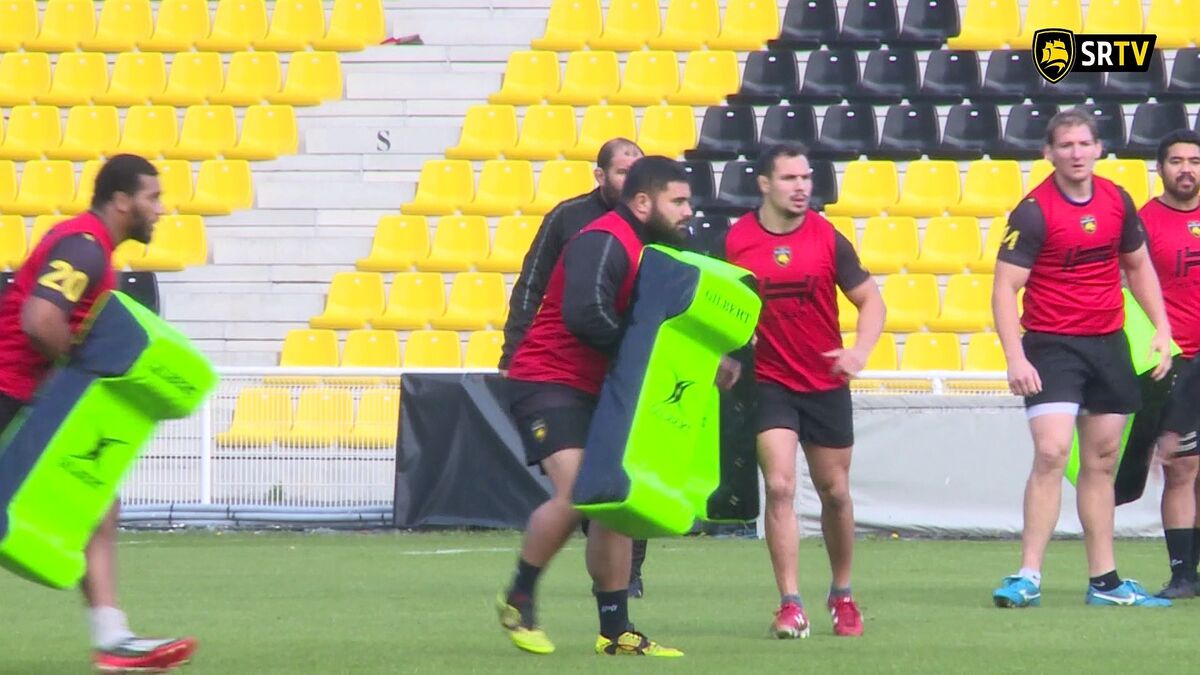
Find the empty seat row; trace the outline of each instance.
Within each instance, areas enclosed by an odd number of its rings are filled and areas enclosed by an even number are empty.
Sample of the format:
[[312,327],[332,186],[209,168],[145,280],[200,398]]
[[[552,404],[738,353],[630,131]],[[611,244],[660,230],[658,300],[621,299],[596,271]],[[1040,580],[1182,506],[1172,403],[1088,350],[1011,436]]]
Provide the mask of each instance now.
[[770,42],[769,47],[776,49],[809,50],[824,45],[871,49],[886,43],[893,47],[938,48],[951,36],[958,34],[960,27],[958,4],[955,0],[927,0],[923,2],[907,2],[903,18],[899,22],[896,4],[893,0],[849,0],[840,27],[836,0],[790,0],[787,5],[779,38]]
[[363,388],[357,402],[350,387],[318,386],[301,388],[294,404],[292,390],[280,386],[247,387],[240,391],[234,405],[229,426],[215,436],[219,446],[255,448],[277,445],[288,447],[324,447],[341,446],[347,449],[381,449],[394,447],[398,431],[401,392],[396,387],[382,386]]
[[471,163],[466,160],[430,160],[423,163],[414,199],[401,206],[401,213],[408,215],[449,215],[457,212],[479,215],[510,215],[519,211],[524,215],[543,215],[563,200],[589,192],[595,187],[592,164],[581,160],[555,160],[544,163],[535,185],[532,163],[527,160],[489,160],[483,163],[477,190]]
[[961,33],[947,42],[952,49],[989,50],[1005,47],[1029,49],[1034,31],[1044,28],[1058,28],[1087,33],[1149,33],[1157,35],[1156,46],[1161,49],[1185,48],[1194,43],[1200,44],[1200,24],[1196,20],[1200,9],[1195,0],[1150,0],[1148,12],[1143,16],[1143,0],[1088,0],[1086,18],[1083,10],[1084,0],[1029,0],[1023,18],[1020,0],[967,0],[963,15]]
[[175,55],[168,73],[163,54],[128,52],[117,55],[110,78],[106,55],[92,52],[61,54],[52,71],[48,54],[12,51],[0,57],[0,106],[34,103],[60,105],[100,104],[126,106],[150,103],[182,106],[208,103],[238,105],[252,105],[265,102],[294,105],[312,105],[341,98],[343,89],[340,63],[335,52],[302,52],[291,55],[285,80],[279,56],[276,52],[238,52],[231,56],[227,74],[222,63],[222,55],[214,52],[189,52]]
[[[92,160],[84,163],[77,183],[73,163],[66,160],[37,160],[26,162],[18,182],[15,162],[0,159],[0,213],[25,215],[74,214],[84,211],[90,206],[96,177],[102,165],[102,160]],[[185,160],[154,161],[158,169],[164,207],[169,211],[198,215],[224,215],[254,206],[254,190],[249,164],[246,160],[204,160],[193,182],[191,164]]]
[[[458,334],[452,331],[428,330],[415,330],[409,333],[403,360],[401,356],[400,338],[394,330],[362,329],[348,331],[339,358],[339,345],[337,332],[327,329],[293,329],[286,335],[279,362],[280,367],[365,368],[438,367],[495,368],[498,364],[504,339],[502,330],[481,330],[470,333],[464,352]],[[340,381],[345,376],[330,376],[325,381]]]
[[77,106],[70,108],[64,129],[57,106],[15,106],[11,109],[7,125],[0,125],[0,159],[22,160],[39,159],[88,160],[124,153],[133,153],[149,158],[162,156],[171,159],[201,160],[218,158],[254,160],[266,160],[297,153],[299,138],[294,108],[284,105],[259,105],[247,107],[240,136],[234,107],[225,105],[197,105],[186,108],[180,128],[176,109],[169,106],[135,106],[128,109],[122,126],[118,109],[111,106]]
[[623,77],[616,52],[607,51],[575,51],[568,56],[565,70],[560,79],[558,55],[548,51],[516,51],[509,56],[500,90],[489,96],[489,102],[519,105],[530,105],[545,102],[570,105],[591,105],[603,102],[648,105],[661,102],[684,105],[708,105],[718,103],[738,89],[739,73],[737,55],[731,51],[694,51],[687,55],[681,77],[675,53],[660,51],[630,53]]
[[[160,218],[156,224],[149,245],[130,240],[119,245],[113,253],[112,263],[115,269],[129,268],[137,271],[178,271],[189,267],[207,264],[207,241],[203,219],[194,215],[168,215]],[[18,215],[0,215],[0,267],[15,270],[23,263],[27,255],[53,226],[64,220],[64,216],[44,215],[36,217],[27,236],[24,219]]]
[[356,266],[359,271],[402,272],[415,268],[420,271],[445,272],[476,270],[490,272],[517,273],[543,220],[541,216],[503,216],[498,221],[493,242],[489,243],[488,225],[484,216],[445,216],[438,219],[431,242],[429,225],[426,216],[400,215],[387,215],[378,222],[369,255],[357,261]]
[[[955,274],[948,278],[944,300],[940,298],[938,280],[935,275],[926,273],[901,273],[887,275],[883,281],[881,290],[887,310],[885,331],[901,333],[914,333],[926,330],[937,332],[974,332],[992,329],[991,298],[993,279],[991,274]],[[839,323],[843,331],[854,331],[857,321],[857,310],[844,295],[838,292]]]
[[[960,371],[1001,373],[1006,370],[1006,361],[997,336],[993,333],[973,333],[968,338],[964,358],[958,335],[947,333],[920,333],[908,335],[902,347],[898,347],[894,334],[883,333],[867,361],[866,371],[914,371],[914,379],[853,379],[849,385],[854,393],[873,393],[932,392],[932,383],[926,378],[921,378],[916,371]],[[945,381],[945,393],[996,393],[1009,391],[1007,381],[1000,378],[986,380],[976,379],[950,379]],[[854,333],[843,334],[844,344],[853,344],[856,338]]]
[[[155,21],[150,0],[103,0],[102,4],[89,0],[46,0],[40,24],[36,0],[6,0],[0,7],[0,51],[67,52],[78,49],[107,52],[145,51],[178,52],[191,50],[236,51],[251,48],[268,51],[297,51],[309,48],[343,51],[359,50],[383,41],[386,31],[382,0],[335,0],[327,29],[322,0],[280,0],[273,3],[272,20],[268,21],[266,0],[220,0],[211,23],[208,3],[185,0],[160,0]],[[98,21],[96,15],[96,4],[101,4]]]
[[362,328],[368,324],[377,329],[406,330],[430,327],[446,330],[480,330],[488,327],[501,328],[508,312],[507,292],[502,274],[489,272],[460,272],[454,275],[448,300],[442,275],[431,272],[411,272],[395,274],[390,293],[385,293],[383,275],[375,272],[340,272],[335,274],[330,286],[323,313],[309,320],[311,328],[344,329]]

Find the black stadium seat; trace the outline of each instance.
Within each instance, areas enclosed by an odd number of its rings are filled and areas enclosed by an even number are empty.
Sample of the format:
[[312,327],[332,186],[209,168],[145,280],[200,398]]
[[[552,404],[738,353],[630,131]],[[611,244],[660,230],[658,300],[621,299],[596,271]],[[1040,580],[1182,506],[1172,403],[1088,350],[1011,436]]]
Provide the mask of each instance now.
[[707,108],[701,127],[700,138],[695,149],[687,150],[684,157],[688,160],[732,160],[744,155],[753,155],[757,147],[757,123],[754,108],[748,105],[735,105],[731,106],[715,106]]
[[1126,125],[1122,104],[1115,103],[1095,103],[1080,107],[1091,113],[1097,124],[1099,134],[1104,154],[1112,153],[1121,154],[1124,150],[1126,143]]
[[939,144],[940,127],[937,112],[933,104],[916,104],[894,105],[888,109],[880,136],[879,147],[872,156],[875,158],[897,161],[920,159],[923,155],[935,155]]
[[722,174],[717,198],[701,205],[701,208],[706,216],[718,215],[737,217],[758,207],[761,202],[761,193],[758,186],[754,162],[733,161],[725,164]]
[[684,161],[682,165],[689,178],[689,185],[691,193],[691,203],[694,208],[698,208],[702,204],[715,198],[715,178],[712,166],[708,161]]
[[788,100],[793,103],[822,104],[835,104],[847,99],[857,91],[859,86],[859,73],[856,52],[851,49],[837,49],[833,50],[820,50],[809,53],[805,69],[804,81],[798,96]]
[[1179,49],[1175,57],[1171,72],[1170,80],[1165,91],[1158,96],[1159,99],[1182,100],[1192,101],[1200,99],[1200,49],[1194,48]]
[[706,216],[694,217],[688,225],[688,231],[690,243],[690,250],[712,256],[723,256],[723,240],[730,227],[729,219],[723,216]]
[[1045,80],[1037,73],[1030,50],[999,50],[991,52],[982,84],[978,93],[973,96],[972,100],[992,101],[998,103],[1019,103],[1026,99],[1031,99],[1039,95]]
[[1189,128],[1188,114],[1183,102],[1173,101],[1158,103],[1141,103],[1136,108],[1130,128],[1126,146],[1121,154],[1125,157],[1148,159],[1156,158],[1158,144],[1163,137],[1174,131]]
[[787,105],[785,106],[771,106],[766,112],[761,126],[758,151],[770,146],[785,143],[800,143],[811,149],[819,139],[815,113],[812,106],[804,105]]
[[842,25],[836,41],[837,46],[861,49],[875,49],[891,41],[897,36],[899,20],[895,0],[848,0],[843,16]]
[[128,295],[156,314],[161,314],[161,304],[156,275],[152,272],[131,272],[127,271],[119,273],[119,290]]
[[1057,105],[1050,103],[1016,104],[1009,111],[1004,134],[999,142],[990,154],[992,158],[999,159],[1033,160],[1042,157],[1045,143],[1045,131],[1050,120],[1058,111]]
[[831,106],[826,109],[819,139],[812,153],[815,158],[844,161],[856,159],[861,155],[872,153],[878,145],[876,120],[873,107],[866,104],[844,104]]
[[789,0],[783,18],[780,36],[768,42],[768,47],[772,49],[803,50],[813,50],[833,42],[838,36],[838,12],[836,0]]
[[1042,86],[1037,95],[1039,100],[1047,100],[1062,103],[1082,103],[1092,96],[1104,86],[1104,72],[1080,72],[1076,71],[1068,74],[1061,80],[1055,84]]
[[990,103],[972,103],[953,106],[949,111],[943,130],[942,139],[938,152],[938,157],[948,159],[978,159],[991,151],[999,140],[1000,132],[999,114],[995,105]]
[[930,52],[926,65],[923,83],[919,92],[909,99],[941,105],[954,105],[972,97],[979,91],[981,77],[978,53],[974,51],[962,50],[936,50]]
[[750,53],[744,68],[741,86],[737,93],[728,97],[730,103],[757,105],[776,105],[782,100],[796,96],[799,90],[799,79],[795,52],[780,50],[777,51],[759,51]]
[[1152,56],[1148,71],[1144,73],[1134,72],[1119,72],[1109,73],[1105,85],[1094,97],[1097,100],[1119,101],[1125,103],[1137,103],[1165,92],[1167,88],[1166,71],[1162,54],[1156,50]]
[[958,35],[961,29],[958,2],[954,0],[910,0],[906,5],[903,21],[897,36],[890,44],[894,46],[921,49],[936,49],[942,47],[948,38]]
[[858,92],[851,98],[857,102],[864,102],[876,104],[897,104],[920,89],[919,68],[916,55],[913,51],[905,49],[880,49],[869,53],[864,64],[861,85]]
[[822,210],[825,204],[834,203],[838,200],[838,190],[835,169],[833,163],[827,160],[810,160],[812,170],[813,182],[813,190],[810,200],[810,207],[815,210]]

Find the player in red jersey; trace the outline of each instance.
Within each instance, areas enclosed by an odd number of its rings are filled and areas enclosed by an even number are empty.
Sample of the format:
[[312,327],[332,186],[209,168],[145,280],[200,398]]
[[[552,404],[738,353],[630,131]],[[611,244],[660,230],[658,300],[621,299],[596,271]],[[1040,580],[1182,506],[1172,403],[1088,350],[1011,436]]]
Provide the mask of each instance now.
[[[1078,512],[1084,530],[1090,580],[1085,601],[1093,605],[1166,606],[1171,602],[1150,596],[1137,582],[1118,577],[1113,547],[1114,471],[1127,416],[1141,408],[1140,395],[1125,334],[1121,274],[1123,269],[1132,292],[1155,326],[1152,348],[1159,361],[1152,376],[1160,380],[1169,371],[1171,333],[1158,280],[1145,245],[1142,226],[1129,195],[1116,184],[1092,173],[1101,152],[1095,121],[1086,110],[1066,110],[1055,115],[1048,124],[1044,154],[1055,170],[1012,211],[996,264],[993,295],[995,326],[1006,355],[1011,391],[1024,397],[1035,454],[1025,493],[1022,566],[1016,574],[1005,578],[992,597],[1000,608],[1040,605],[1040,566],[1059,516],[1063,473],[1078,425],[1081,466],[1077,481]],[[1025,287],[1024,314],[1018,318],[1017,293]]]
[[[851,595],[851,570],[855,527],[848,479],[854,438],[849,379],[859,373],[882,332],[886,311],[877,284],[861,265],[852,245],[820,214],[809,209],[813,175],[803,145],[781,145],[765,149],[758,159],[757,175],[764,202],[758,211],[746,214],[733,225],[724,241],[724,259],[755,274],[764,303],[756,334],[755,371],[758,387],[758,452],[766,489],[765,523],[767,543],[781,600],[771,630],[777,638],[807,637],[809,626],[797,585],[799,531],[794,507],[797,444],[803,448],[822,506],[822,527],[832,572],[832,582],[827,602],[837,636],[862,635],[862,617]],[[856,345],[845,348],[840,334],[836,294],[839,287],[859,309]]]
[[1200,383],[1193,361],[1200,348],[1200,179],[1200,134],[1190,131],[1179,131],[1166,136],[1159,145],[1157,169],[1163,181],[1164,194],[1143,206],[1139,213],[1145,228],[1150,254],[1160,282],[1173,338],[1182,351],[1173,368],[1174,384],[1160,423],[1159,453],[1163,463],[1165,482],[1161,505],[1162,519],[1171,573],[1170,579],[1158,596],[1171,599],[1195,597],[1199,580],[1197,570],[1200,526],[1196,512],[1200,450],[1197,444],[1197,428],[1200,423]]
[[[150,162],[136,155],[119,155],[109,159],[97,174],[91,211],[54,226],[34,248],[0,299],[0,380],[0,429],[7,428],[22,407],[36,398],[36,391],[56,361],[68,354],[75,333],[98,297],[116,287],[110,259],[115,246],[128,239],[148,243],[155,222],[163,211],[156,169]],[[116,557],[118,504],[114,504],[85,550],[87,566],[82,589],[89,607],[95,667],[107,671],[145,670],[166,671],[187,662],[197,645],[191,638],[151,639],[138,637],[129,629],[124,613],[117,608]]]

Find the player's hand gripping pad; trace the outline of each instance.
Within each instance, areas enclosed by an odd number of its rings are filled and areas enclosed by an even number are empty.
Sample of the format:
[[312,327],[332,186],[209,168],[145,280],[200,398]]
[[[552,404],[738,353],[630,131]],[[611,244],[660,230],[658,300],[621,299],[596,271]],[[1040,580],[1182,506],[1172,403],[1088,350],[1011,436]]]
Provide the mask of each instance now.
[[96,303],[66,363],[41,385],[33,404],[23,409],[0,440],[0,564],[24,577],[52,587],[67,588],[77,585],[86,568],[83,552],[94,531],[115,500],[119,483],[161,420],[186,417],[197,409],[218,380],[208,360],[190,344],[187,338],[129,297],[114,291]]
[[762,305],[750,282],[749,272],[715,259],[651,245],[642,254],[628,326],[602,390],[592,422],[581,467],[573,491],[573,502],[586,516],[629,536],[644,537],[686,534],[697,518],[706,516],[709,500],[722,481],[718,424],[705,418],[717,411],[715,379],[721,356],[749,343]]
[[[1132,362],[1137,375],[1142,399],[1142,409],[1127,419],[1119,451],[1118,469],[1115,475],[1116,505],[1134,502],[1142,496],[1148,475],[1150,461],[1157,439],[1161,418],[1170,395],[1172,379],[1171,374],[1159,381],[1152,379],[1151,374],[1158,362],[1157,356],[1150,353],[1150,345],[1155,332],[1153,324],[1129,291],[1124,289],[1125,331],[1130,346]],[[1064,473],[1072,485],[1076,484],[1080,465],[1078,432],[1076,432],[1071,451]],[[1182,350],[1172,341],[1171,350],[1172,356],[1178,356]]]

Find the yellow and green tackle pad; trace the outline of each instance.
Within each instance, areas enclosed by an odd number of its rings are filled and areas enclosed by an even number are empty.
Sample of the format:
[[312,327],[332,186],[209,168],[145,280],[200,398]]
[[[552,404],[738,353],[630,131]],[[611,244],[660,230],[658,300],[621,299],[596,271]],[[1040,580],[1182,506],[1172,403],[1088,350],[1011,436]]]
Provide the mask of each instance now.
[[[722,458],[718,391],[714,383],[721,357],[748,344],[753,334],[762,305],[748,271],[709,257],[658,246],[644,248],[626,330],[600,395],[573,492],[573,502],[585,516],[620,532],[638,538],[679,535],[689,532],[697,519],[709,519],[714,493],[728,501],[728,489],[722,491]],[[745,498],[757,500],[757,482],[752,481],[753,496]]]
[[127,295],[112,291],[97,302],[79,333],[70,356],[40,387],[32,404],[21,410],[0,439],[0,564],[25,578],[56,588],[76,587],[85,572],[84,549],[96,528],[113,503],[120,483],[161,420],[187,417],[200,406],[218,380],[210,363],[184,336]]

